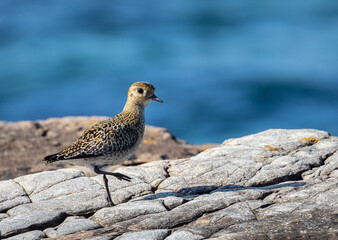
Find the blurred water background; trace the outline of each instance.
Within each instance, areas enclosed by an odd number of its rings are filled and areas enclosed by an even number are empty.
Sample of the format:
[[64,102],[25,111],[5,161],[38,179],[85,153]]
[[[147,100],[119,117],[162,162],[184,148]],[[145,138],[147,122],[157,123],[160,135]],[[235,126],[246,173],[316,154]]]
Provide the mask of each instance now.
[[218,0],[122,1],[62,0],[0,0],[0,120],[9,121],[46,119],[51,117],[96,115],[103,116],[112,116],[120,112],[125,102],[128,88],[134,81],[150,81],[157,89],[157,95],[164,100],[165,104],[153,103],[146,109],[146,122],[152,125],[166,127],[178,137],[193,143],[218,143],[228,138],[237,137],[272,128],[314,128],[328,131],[334,135],[338,135],[338,0],[254,0],[222,1]]

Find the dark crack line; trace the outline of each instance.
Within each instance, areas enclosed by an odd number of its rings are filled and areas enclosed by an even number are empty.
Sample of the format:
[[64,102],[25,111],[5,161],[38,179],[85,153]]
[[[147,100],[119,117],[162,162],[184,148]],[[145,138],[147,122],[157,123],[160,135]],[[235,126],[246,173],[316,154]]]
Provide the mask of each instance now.
[[338,152],[338,149],[337,149],[331,153],[329,153],[326,155],[325,156],[325,157],[321,159],[323,162],[323,164],[321,166],[325,165],[326,160],[332,156],[336,153]]
[[170,232],[167,233],[169,234],[167,235],[162,239],[164,240],[168,238],[174,231],[170,229],[166,229]]

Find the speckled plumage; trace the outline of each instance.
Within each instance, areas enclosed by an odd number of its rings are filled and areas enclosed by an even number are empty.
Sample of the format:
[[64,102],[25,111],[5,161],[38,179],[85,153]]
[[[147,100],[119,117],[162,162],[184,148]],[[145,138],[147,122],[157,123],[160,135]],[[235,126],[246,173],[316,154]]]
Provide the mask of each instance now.
[[144,113],[135,111],[135,112],[124,111],[117,115],[96,124],[86,131],[71,145],[60,152],[45,158],[48,163],[61,160],[76,165],[82,165],[90,167],[91,165],[96,166],[115,165],[120,163],[129,158],[135,151],[142,139],[145,125],[144,117]]
[[154,95],[155,88],[150,84],[146,82],[136,82],[129,88],[127,101],[123,110],[120,114],[96,124],[86,131],[71,145],[58,153],[51,155],[45,157],[44,162],[49,163],[57,161],[61,161],[75,165],[81,165],[89,167],[95,172],[103,175],[108,195],[109,202],[112,203],[108,189],[108,182],[105,175],[112,175],[120,179],[127,180],[131,179],[123,174],[104,172],[101,168],[111,165],[115,165],[120,163],[129,158],[135,151],[139,145],[142,139],[145,126],[144,109],[148,104],[152,100],[163,102]]

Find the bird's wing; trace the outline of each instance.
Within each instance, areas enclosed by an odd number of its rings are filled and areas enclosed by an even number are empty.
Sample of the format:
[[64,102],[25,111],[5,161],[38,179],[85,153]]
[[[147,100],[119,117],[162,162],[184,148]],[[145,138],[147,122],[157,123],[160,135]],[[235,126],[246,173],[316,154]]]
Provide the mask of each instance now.
[[56,154],[45,157],[45,160],[47,163],[60,160],[64,160],[82,158],[86,158],[105,155],[116,151],[120,151],[126,149],[130,147],[137,141],[135,135],[135,130],[132,125],[127,123],[123,123],[120,119],[112,118],[96,124],[86,131],[71,145],[60,152]]

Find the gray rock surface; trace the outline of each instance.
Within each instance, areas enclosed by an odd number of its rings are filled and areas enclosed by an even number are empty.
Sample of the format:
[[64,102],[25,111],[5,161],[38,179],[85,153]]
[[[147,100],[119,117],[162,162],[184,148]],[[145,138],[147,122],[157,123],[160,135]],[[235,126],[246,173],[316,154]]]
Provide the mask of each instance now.
[[15,216],[9,217],[5,219],[0,222],[0,230],[1,236],[5,236],[12,235],[26,231],[31,229],[35,229],[44,228],[48,226],[52,226],[61,222],[65,218],[65,214],[60,211],[32,211],[27,213]]
[[8,217],[10,217],[5,213],[0,213],[0,221]]
[[61,171],[55,171],[43,172],[34,174],[26,175],[21,177],[15,178],[15,182],[19,183],[25,190],[29,195],[33,195],[54,185],[67,180],[82,176],[84,176],[84,174],[80,171],[76,169],[64,169]]
[[178,230],[173,232],[169,237],[165,238],[167,240],[175,240],[179,239],[190,240],[197,240],[204,239],[204,236],[197,234],[199,233],[194,233],[194,231],[189,231],[189,229],[184,229],[186,230]]
[[157,230],[148,230],[137,232],[124,234],[121,236],[116,238],[116,240],[136,240],[134,239],[143,240],[161,240],[165,239],[165,237],[169,235],[170,231],[168,230],[163,229],[159,229]]
[[4,211],[11,208],[21,204],[27,203],[31,202],[27,195],[26,193],[20,185],[16,183],[12,180],[8,180],[6,181],[1,181],[0,184],[0,212]]
[[42,231],[38,230],[34,230],[34,231],[27,232],[20,234],[16,235],[12,237],[7,238],[7,240],[38,240],[46,237],[46,236]]
[[116,223],[124,221],[140,216],[144,216],[155,213],[164,212],[167,210],[161,201],[152,200],[154,201],[134,201],[117,205],[116,207],[112,207],[104,208],[96,212],[90,219],[95,221],[99,223],[103,226],[110,226]]
[[[60,239],[143,239],[236,239],[338,239],[338,167],[338,137],[332,137],[326,132],[314,130],[276,130],[267,131],[237,139],[229,139],[219,146],[205,151],[193,157],[174,160],[162,160],[135,166],[122,167],[116,170],[131,177],[132,181],[128,182],[110,178],[110,189],[115,206],[109,208],[101,176],[85,177],[81,171],[68,169],[38,173],[0,182],[3,189],[18,189],[1,198],[2,203],[25,195],[30,201],[14,204],[4,208],[0,217],[0,226],[1,236],[14,236],[37,229],[44,232],[48,237],[56,237]],[[76,216],[66,218],[67,214]]]
[[50,238],[56,238],[60,236],[69,234],[82,231],[86,231],[99,228],[101,227],[98,223],[85,218],[85,217],[74,216],[64,219],[66,220],[59,225],[59,226],[52,228],[48,228],[43,232]]

